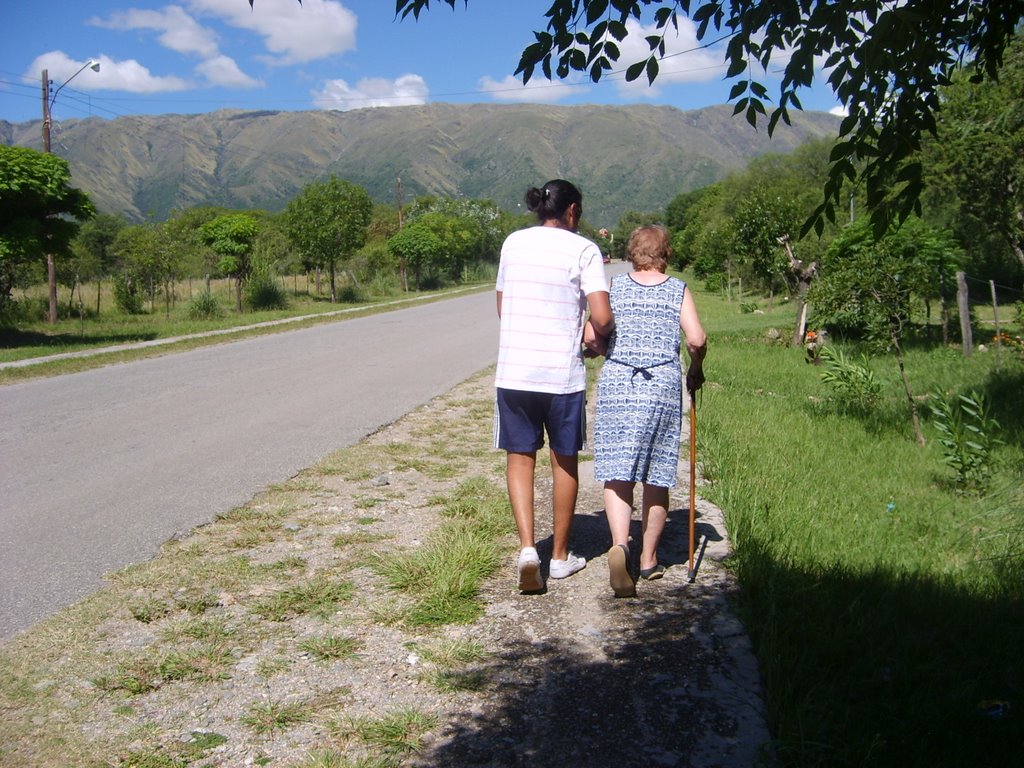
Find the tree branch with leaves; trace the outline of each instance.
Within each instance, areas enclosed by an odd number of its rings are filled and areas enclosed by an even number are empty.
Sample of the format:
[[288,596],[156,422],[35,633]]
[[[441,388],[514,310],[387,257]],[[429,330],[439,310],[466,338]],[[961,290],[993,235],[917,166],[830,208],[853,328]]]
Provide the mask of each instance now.
[[[526,84],[538,72],[545,77],[564,79],[574,72],[586,74],[593,82],[624,69],[626,81],[641,79],[655,83],[667,52],[666,35],[678,27],[681,14],[695,23],[697,39],[705,46],[725,42],[726,79],[736,80],[728,99],[753,127],[765,119],[770,136],[781,122],[789,124],[791,109],[801,109],[800,92],[824,77],[848,115],[841,124],[821,202],[804,225],[802,235],[812,229],[821,234],[826,219],[834,222],[843,186],[850,182],[864,184],[876,236],[882,236],[892,222],[920,212],[922,165],[914,159],[924,136],[934,134],[940,103],[939,89],[949,84],[954,71],[968,67],[974,80],[995,79],[1002,65],[1004,51],[1024,16],[1024,0],[834,0],[552,0],[543,29],[534,32],[534,41],[523,50],[516,72]],[[654,31],[646,36],[648,55],[637,61],[623,61],[620,45],[630,33],[627,21],[651,26]],[[417,18],[432,5],[430,0],[396,0],[396,16]],[[769,91],[764,81],[772,66],[782,69],[777,98],[769,113]],[[453,8],[458,0],[435,0]]]

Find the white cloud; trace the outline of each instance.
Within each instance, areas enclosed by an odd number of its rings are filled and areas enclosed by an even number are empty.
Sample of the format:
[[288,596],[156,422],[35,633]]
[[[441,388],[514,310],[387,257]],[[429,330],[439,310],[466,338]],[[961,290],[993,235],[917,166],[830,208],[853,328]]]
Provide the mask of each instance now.
[[525,86],[518,77],[510,75],[499,81],[485,76],[478,81],[479,90],[493,98],[501,101],[554,103],[574,94],[586,91],[586,88],[572,85],[555,80],[550,81],[538,73]]
[[[174,92],[188,89],[191,85],[184,79],[176,77],[160,77],[152,75],[149,70],[134,59],[115,61],[106,56],[99,56],[100,72],[87,70],[74,80],[74,88],[83,91],[103,89],[140,93]],[[48,77],[59,87],[78,72],[87,63],[73,60],[61,51],[53,51],[41,55],[33,61],[28,70],[34,78],[41,69],[48,69]]]
[[659,95],[659,86],[689,82],[705,82],[721,78],[726,69],[721,50],[701,48],[702,43],[697,40],[695,23],[683,16],[677,16],[678,32],[669,26],[665,38],[665,56],[659,63],[659,72],[654,84],[649,85],[645,74],[632,82],[625,82],[625,70],[628,66],[649,56],[650,50],[646,40],[648,36],[658,34],[654,25],[644,26],[632,19],[625,22],[629,35],[621,42],[616,43],[621,51],[617,69],[623,70],[616,77],[618,89],[623,95],[653,97]]
[[115,30],[152,30],[161,32],[157,39],[164,47],[180,53],[197,55],[203,58],[211,58],[219,54],[216,35],[213,31],[201,25],[179,6],[170,5],[161,10],[147,10],[133,9],[112,14],[108,19],[93,18],[89,21],[92,25]]
[[842,117],[847,117],[849,113],[848,109],[842,105],[837,105],[829,110],[829,114]]
[[211,85],[229,88],[255,88],[264,85],[261,81],[250,77],[241,71],[233,59],[224,55],[220,55],[203,61],[195,67],[195,71],[199,74]]
[[417,74],[405,74],[394,80],[388,80],[384,78],[365,78],[358,81],[355,86],[351,86],[344,80],[339,79],[327,81],[322,89],[313,93],[315,105],[321,109],[345,111],[358,108],[420,105],[426,103],[429,93],[425,80]]
[[[115,13],[105,19],[94,18],[89,21],[95,26],[121,31],[150,30],[159,32],[157,40],[163,47],[181,54],[200,57],[201,61],[194,69],[208,85],[232,88],[253,88],[263,85],[260,81],[245,74],[233,59],[220,52],[216,32],[198,22],[180,6],[170,5],[160,10],[148,10],[134,9]],[[113,65],[133,81],[146,82],[142,74],[149,75],[148,70],[136,61]],[[156,78],[153,82],[176,85],[173,90],[186,88],[184,79],[172,78]],[[132,73],[132,67],[141,71]]]
[[273,54],[272,63],[285,65],[312,61],[340,54],[355,48],[357,17],[352,11],[334,0],[304,0],[301,5],[295,0],[259,0],[251,10],[246,0],[186,0],[188,7],[197,14],[215,17],[232,26],[254,32],[262,37],[267,50]]

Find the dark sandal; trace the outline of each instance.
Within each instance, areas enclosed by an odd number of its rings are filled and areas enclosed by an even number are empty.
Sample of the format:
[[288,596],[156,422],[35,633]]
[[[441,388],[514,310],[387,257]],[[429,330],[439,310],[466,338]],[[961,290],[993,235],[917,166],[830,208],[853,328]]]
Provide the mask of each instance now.
[[645,569],[640,569],[639,573],[642,578],[646,580],[654,580],[662,578],[666,570],[665,566],[657,563],[655,566]]

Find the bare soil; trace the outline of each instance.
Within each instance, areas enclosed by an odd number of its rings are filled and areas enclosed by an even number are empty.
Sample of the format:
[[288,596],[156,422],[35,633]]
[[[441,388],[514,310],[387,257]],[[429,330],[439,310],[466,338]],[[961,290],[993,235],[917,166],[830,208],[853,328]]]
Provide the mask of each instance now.
[[[468,477],[480,477],[502,489],[504,456],[490,449],[491,377],[482,374],[366,439],[197,530],[182,533],[154,560],[111,575],[109,588],[0,646],[0,766],[315,766],[378,765],[441,766],[752,766],[772,764],[756,663],[743,627],[731,609],[737,583],[724,564],[730,551],[721,510],[702,500],[697,503],[698,567],[692,583],[687,576],[688,465],[682,463],[661,555],[669,568],[663,580],[639,582],[637,598],[615,599],[609,587],[605,555],[610,544],[600,492],[584,460],[572,549],[589,560],[587,568],[566,580],[549,580],[545,594],[521,596],[515,588],[515,537],[507,536],[507,564],[482,586],[482,616],[469,623],[422,629],[401,620],[408,599],[383,584],[373,560],[420,547],[441,521],[438,502]],[[304,613],[269,619],[256,610],[267,598],[317,577],[343,578],[353,593],[326,615]],[[550,480],[542,466],[537,485],[538,548],[545,566],[550,554]],[[358,644],[354,657],[322,660],[305,641],[340,635]],[[471,644],[485,652],[450,668],[435,659],[439,648]],[[182,674],[171,662],[175,654],[203,648],[218,651]],[[372,724],[397,726],[406,750],[373,735]],[[448,671],[456,685],[438,685],[437,673]]]

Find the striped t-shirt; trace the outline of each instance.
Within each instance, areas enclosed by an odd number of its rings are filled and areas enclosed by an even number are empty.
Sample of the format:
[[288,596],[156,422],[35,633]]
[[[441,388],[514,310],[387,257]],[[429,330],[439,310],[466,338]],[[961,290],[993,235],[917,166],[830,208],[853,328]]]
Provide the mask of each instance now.
[[557,227],[535,226],[509,234],[502,247],[496,290],[502,293],[499,348],[496,385],[501,388],[559,394],[573,393],[585,389],[585,370],[581,352],[582,332],[588,294],[608,289],[601,252],[595,243],[577,234]]

